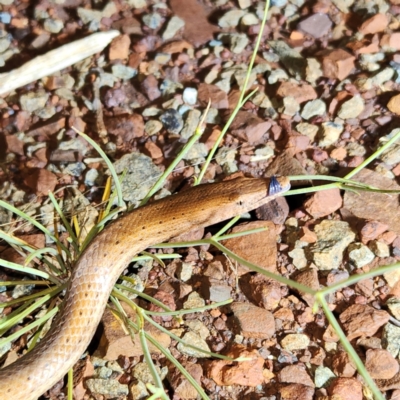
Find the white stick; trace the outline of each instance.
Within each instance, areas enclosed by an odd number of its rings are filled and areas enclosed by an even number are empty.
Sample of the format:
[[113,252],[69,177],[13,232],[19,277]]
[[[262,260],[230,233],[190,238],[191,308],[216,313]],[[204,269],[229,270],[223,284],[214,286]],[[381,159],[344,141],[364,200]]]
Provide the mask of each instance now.
[[116,30],[111,31],[95,33],[87,37],[62,46],[43,55],[37,57],[18,68],[6,73],[0,74],[0,96],[34,81],[50,75],[76,63],[102,50],[116,37],[121,33]]

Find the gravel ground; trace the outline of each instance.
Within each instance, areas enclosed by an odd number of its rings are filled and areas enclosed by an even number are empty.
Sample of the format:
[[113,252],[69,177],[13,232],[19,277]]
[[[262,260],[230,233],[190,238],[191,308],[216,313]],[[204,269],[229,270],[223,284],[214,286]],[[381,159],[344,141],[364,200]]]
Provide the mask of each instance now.
[[[53,191],[68,216],[76,215],[85,235],[97,220],[109,171],[103,159],[72,127],[84,132],[102,147],[119,174],[126,173],[122,186],[124,201],[136,207],[193,134],[201,119],[205,116],[204,134],[177,166],[155,197],[163,197],[192,183],[238,101],[261,24],[265,2],[250,0],[119,0],[95,3],[85,0],[43,0],[35,2],[0,0],[0,160],[0,198],[40,220],[54,231],[53,210],[47,194]],[[342,177],[361,164],[385,142],[399,132],[400,98],[400,0],[331,0],[273,0],[247,90],[258,89],[238,113],[205,174],[204,181],[220,180],[229,175],[326,175]],[[182,322],[170,317],[153,317],[157,322],[187,342],[202,349],[248,360],[239,363],[207,357],[147,325],[146,329],[176,357],[213,400],[238,399],[331,399],[354,400],[369,399],[369,392],[322,310],[313,308],[315,297],[254,272],[207,246],[175,250],[183,257],[161,265],[155,261],[134,263],[126,271],[137,282],[135,287],[175,310],[198,307],[233,298],[231,305],[185,315]],[[226,247],[265,270],[283,276],[316,290],[397,262],[400,257],[400,207],[397,195],[345,192],[336,188],[306,196],[279,200],[255,212],[251,222],[234,227],[233,232],[264,227],[264,232],[224,241]],[[386,399],[400,399],[399,347],[400,341],[400,274],[394,270],[344,286],[326,297],[329,307]],[[74,399],[145,399],[150,395],[146,386],[152,379],[137,338],[132,342],[108,308],[91,347],[75,368]],[[387,190],[399,190],[400,146],[396,143],[355,176],[358,181]],[[196,391],[163,354],[150,349],[170,399],[198,399]],[[33,227],[4,209],[0,209],[2,229],[39,248],[56,245]],[[13,362],[33,335],[31,331],[0,351],[0,362]],[[0,282],[0,303],[39,291],[41,286],[2,286]],[[2,243],[1,259],[23,264],[26,256]],[[63,380],[42,398],[65,399],[66,386]],[[0,281],[19,280],[27,277],[7,269],[0,269]],[[201,240],[205,231],[187,232],[181,240]],[[136,300],[138,305],[153,312],[161,309],[145,300]],[[293,181],[293,185],[310,186],[308,181]],[[2,314],[9,315],[13,307],[3,307]],[[66,244],[67,234],[60,230],[60,237]],[[6,334],[20,329],[22,322]]]

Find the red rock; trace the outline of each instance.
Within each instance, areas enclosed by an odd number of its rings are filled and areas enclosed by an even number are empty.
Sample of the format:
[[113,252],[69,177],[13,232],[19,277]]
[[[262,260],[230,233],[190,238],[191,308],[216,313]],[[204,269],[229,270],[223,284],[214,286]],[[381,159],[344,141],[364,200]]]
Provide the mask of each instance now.
[[390,231],[383,233],[381,236],[381,240],[385,241],[383,242],[390,245],[391,244],[392,244],[397,237],[396,233],[391,231]]
[[160,97],[161,96],[161,92],[158,87],[158,81],[155,76],[151,74],[146,77],[141,83],[141,88],[144,93],[150,101],[152,101]]
[[339,398],[342,400],[363,400],[362,385],[358,380],[354,378],[336,378],[329,387],[328,391],[331,396],[338,396],[333,398]]
[[[117,360],[120,355],[123,355],[129,357],[139,357],[143,355],[143,350],[140,343],[140,339],[138,334],[134,335],[134,339],[129,335],[122,328],[120,323],[107,307],[102,318],[102,322],[104,329],[97,352],[98,352],[99,356],[109,360]],[[153,337],[153,339],[165,348],[169,347],[171,343],[170,337],[166,334],[157,329],[154,325],[148,322],[144,322],[144,329],[146,329],[146,333]],[[137,316],[130,308],[123,303],[123,307],[132,321],[136,320]],[[149,348],[151,353],[159,354],[160,350],[149,342],[148,341]]]
[[[174,368],[173,369],[169,369],[168,380],[172,387],[174,392],[175,396],[181,399],[195,399],[198,393],[196,389],[182,374],[178,369]],[[186,371],[194,378],[196,382],[200,385],[203,377],[203,370],[200,364],[194,363],[185,362],[183,365]]]
[[395,33],[387,34],[383,35],[380,42],[381,47],[388,47],[391,49],[396,50],[400,50],[400,32],[393,32]]
[[349,306],[345,311],[340,314],[340,320],[346,332],[348,339],[351,340],[358,337],[365,336],[373,336],[378,330],[378,329],[389,321],[389,314],[383,310],[377,310],[370,306],[359,304]]
[[24,150],[24,142],[19,139],[16,135],[6,135],[5,138],[6,143],[7,147],[7,152],[14,153],[20,155],[24,155],[25,151]]
[[[388,109],[392,112],[397,115],[400,115],[400,95],[396,95],[392,97],[391,97],[387,105]],[[399,38],[400,40],[400,37]]]
[[301,233],[300,240],[309,243],[315,243],[317,240],[317,235],[307,227],[302,227],[301,229]]
[[336,189],[331,189],[314,193],[304,204],[304,207],[307,212],[315,218],[320,218],[328,215],[339,209],[342,205],[342,199],[340,194],[340,190],[335,188]]
[[294,155],[302,151],[307,150],[310,144],[310,139],[308,136],[304,135],[294,134],[290,134],[288,138],[288,143],[287,141],[286,149],[290,149],[291,152],[292,150]]
[[[260,232],[230,239],[223,241],[222,244],[235,253],[246,260],[262,268],[271,272],[276,272],[277,247],[276,246],[276,229],[274,224],[269,221],[256,221],[248,223],[242,224],[232,229],[231,233],[236,233],[258,228],[264,228],[265,230]],[[249,272],[249,268],[241,265],[236,273],[240,276]]]
[[303,366],[298,364],[296,365],[292,365],[284,367],[277,375],[280,382],[285,383],[299,383],[313,388],[314,384],[311,378],[308,374]]
[[312,154],[312,157],[315,162],[320,163],[325,160],[328,159],[328,154],[326,151],[319,149],[315,149]]
[[332,367],[333,371],[337,376],[349,378],[353,377],[356,371],[356,368],[347,353],[343,351],[342,351],[335,353],[332,360]]
[[248,303],[239,302],[235,302],[230,305],[231,310],[233,311],[235,328],[240,334],[246,337],[264,339],[272,337],[275,332],[275,323],[273,315],[268,311],[264,309]]
[[53,192],[57,184],[58,180],[55,174],[45,169],[36,169],[31,173],[24,179],[24,183],[34,191],[38,195],[48,195],[49,191]]
[[[320,287],[317,270],[313,268],[308,268],[300,271],[294,276],[295,281],[314,290],[319,290]],[[313,295],[301,292],[300,293],[304,301],[311,307],[314,305],[315,299]]]
[[366,357],[365,366],[367,370],[373,379],[390,379],[394,377],[399,371],[399,364],[395,358],[386,350],[382,349],[368,349],[366,353]]
[[198,84],[198,100],[199,104],[203,107],[207,106],[209,101],[211,101],[211,107],[219,109],[229,109],[228,95],[217,86],[209,84],[203,83]]
[[192,44],[184,40],[178,40],[170,42],[169,42],[163,45],[158,51],[170,54],[181,53],[185,50],[191,49],[193,48]]
[[235,344],[226,355],[227,356],[235,359],[239,357],[249,359],[251,360],[238,362],[223,360],[213,361],[208,365],[207,372],[207,376],[215,381],[217,385],[225,386],[236,385],[240,385],[254,387],[263,383],[264,381],[263,370],[264,360],[255,349],[253,350],[247,350],[244,346]]
[[374,15],[368,19],[359,27],[359,31],[364,35],[377,33],[382,31],[386,29],[388,25],[388,19],[386,15],[384,14],[379,13]]
[[277,91],[277,95],[283,97],[291,96],[295,98],[296,102],[300,104],[307,101],[317,99],[317,94],[315,90],[311,85],[305,84],[301,84],[299,85],[293,82],[286,81],[281,83]]
[[355,57],[349,53],[341,49],[333,49],[323,53],[322,65],[323,75],[329,78],[343,80],[350,74],[354,67]]
[[144,126],[143,117],[138,114],[122,114],[115,117],[112,117],[105,120],[105,125],[107,130],[109,134],[116,137],[117,144],[127,143],[131,142],[135,138],[144,136]]
[[110,61],[119,59],[124,60],[128,58],[129,54],[129,49],[131,42],[129,35],[125,34],[117,37],[112,41],[109,47],[109,57]]
[[314,388],[305,385],[299,384],[290,384],[279,388],[280,398],[282,400],[314,400],[314,392],[315,392]]
[[271,126],[271,122],[263,119],[253,114],[246,111],[239,111],[231,125],[231,134],[239,139],[247,142],[252,145],[260,144],[264,143],[264,136],[268,131]]
[[248,284],[244,283],[246,282],[244,279],[241,285],[242,290],[248,298],[252,298],[255,304],[267,310],[273,310],[277,308],[282,297],[281,284],[274,280],[268,278],[263,275],[259,274],[255,274],[250,277]]
[[29,136],[40,136],[42,135],[48,138],[52,135],[58,133],[61,129],[65,128],[66,122],[66,118],[60,118],[57,120],[52,122],[46,123],[46,124],[31,130],[28,133]]
[[360,165],[364,160],[365,159],[361,156],[355,156],[350,158],[347,164],[348,167],[353,168],[354,168]]
[[184,31],[183,35],[185,39],[192,43],[197,47],[213,39],[214,33],[219,30],[217,27],[209,22],[205,7],[196,0],[169,0],[169,6],[173,13],[185,21]]
[[149,141],[145,143],[145,148],[149,156],[153,159],[157,159],[163,157],[163,153],[161,149],[154,143],[150,141]]
[[367,221],[361,229],[360,232],[361,239],[362,243],[366,244],[367,243],[371,240],[375,240],[376,239],[383,233],[387,231],[388,227],[388,225],[380,222],[378,221]]

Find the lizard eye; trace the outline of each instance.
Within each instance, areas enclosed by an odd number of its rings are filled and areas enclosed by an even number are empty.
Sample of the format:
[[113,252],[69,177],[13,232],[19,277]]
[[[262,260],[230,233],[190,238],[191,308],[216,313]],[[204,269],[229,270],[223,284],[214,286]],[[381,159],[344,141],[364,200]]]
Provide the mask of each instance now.
[[273,195],[277,194],[282,191],[282,188],[275,175],[270,178],[270,185],[269,183],[268,193],[269,195]]

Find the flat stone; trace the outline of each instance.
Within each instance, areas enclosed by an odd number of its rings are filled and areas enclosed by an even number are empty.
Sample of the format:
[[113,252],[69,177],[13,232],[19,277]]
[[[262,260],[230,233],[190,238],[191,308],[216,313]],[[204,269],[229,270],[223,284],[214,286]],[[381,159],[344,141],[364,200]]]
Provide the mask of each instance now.
[[173,38],[179,30],[183,28],[185,25],[185,21],[177,16],[172,16],[170,20],[168,21],[167,26],[165,30],[162,35],[163,40],[168,40]]
[[361,382],[354,378],[348,378],[340,377],[333,381],[328,389],[328,393],[334,398],[339,398],[342,400],[363,400],[363,388]]
[[[277,249],[276,244],[276,231],[275,224],[269,221],[255,221],[248,223],[239,225],[232,229],[231,233],[235,233],[258,228],[262,228],[266,229],[260,232],[235,238],[233,238],[223,241],[222,244],[242,258],[270,272],[276,272]],[[239,276],[249,272],[249,268],[241,265],[240,266],[237,272]]]
[[317,13],[308,17],[299,23],[296,28],[308,34],[317,39],[327,34],[330,30],[332,25],[332,21],[330,19],[326,14],[321,13]]
[[[367,192],[363,192],[361,197],[358,193],[353,193],[346,191],[344,195],[344,208],[351,212],[355,216],[360,219],[377,221],[387,225],[389,230],[394,232],[400,235],[400,208],[397,195],[391,195]],[[374,171],[366,169],[362,169],[353,179],[369,185],[383,189],[400,190],[400,186],[396,184],[393,180],[389,179]],[[383,200],[385,203],[385,207],[382,207]]]
[[[185,342],[200,349],[202,349],[207,352],[210,352],[210,349],[207,343],[198,333],[192,331],[188,331],[190,332],[185,333],[182,339]],[[188,346],[180,342],[177,346],[177,348],[181,353],[191,357],[201,358],[205,358],[210,357],[205,353]]]
[[363,35],[372,34],[373,34],[384,31],[387,27],[389,22],[387,17],[385,14],[379,13],[378,13],[369,18],[365,21],[363,23],[359,28],[359,30]]
[[235,302],[230,305],[230,307],[234,314],[232,323],[241,335],[253,338],[264,339],[272,337],[275,333],[275,323],[273,315],[267,310],[248,303]]
[[311,378],[306,371],[305,368],[299,365],[289,365],[280,370],[277,376],[280,382],[285,383],[299,383],[310,387],[314,387],[314,384]]
[[281,345],[284,349],[288,351],[301,350],[305,349],[309,346],[310,342],[310,340],[308,336],[304,334],[287,334],[281,341]]
[[399,372],[399,364],[393,356],[387,350],[381,349],[367,349],[366,356],[365,367],[373,379],[390,379],[394,376]]
[[261,357],[256,349],[250,350],[243,346],[235,344],[225,355],[233,359],[242,358],[246,360],[238,362],[226,360],[217,360],[213,361],[208,365],[207,372],[207,376],[212,379],[218,385],[224,386],[239,385],[253,387],[260,385],[264,382],[263,369],[265,360]]
[[320,191],[315,193],[304,203],[304,207],[307,212],[314,218],[320,218],[328,215],[334,212],[339,209],[342,205],[342,199],[339,189],[329,189],[331,190]]
[[330,270],[339,268],[343,258],[343,254],[348,245],[354,240],[355,234],[351,229],[348,223],[341,221],[325,220],[315,226],[314,232],[316,233],[318,240],[311,249],[315,265],[321,270]]
[[325,114],[326,110],[326,103],[319,99],[315,99],[306,103],[301,113],[301,117],[304,119],[308,120],[312,118],[314,116],[322,116]]
[[379,328],[387,323],[389,319],[389,314],[385,311],[381,310],[377,310],[370,306],[359,304],[354,304],[349,307],[343,312],[340,315],[339,319],[342,324],[347,336],[350,341],[357,337],[366,336],[373,336],[379,329]]
[[293,399],[310,400],[314,399],[315,391],[313,387],[301,384],[295,383],[287,385],[278,388],[280,399]]
[[215,85],[203,83],[198,84],[198,100],[201,106],[206,107],[210,99],[211,102],[211,107],[218,109],[228,109],[229,105],[227,93],[226,93]]
[[314,100],[317,98],[317,94],[314,88],[310,85],[304,84],[299,84],[291,81],[281,82],[277,91],[277,95],[283,98],[288,96],[292,96],[296,101],[296,102],[300,104],[307,101]]
[[350,74],[355,66],[354,61],[355,61],[355,57],[349,53],[341,49],[336,49],[332,50],[325,51],[323,58],[322,63],[322,68],[324,76],[329,78],[343,80]]
[[400,343],[400,327],[398,327],[390,323],[387,323],[384,327],[382,333],[382,344],[383,348],[389,351],[393,357],[398,357],[399,353]]
[[360,95],[356,95],[349,100],[343,103],[339,110],[338,114],[339,118],[345,119],[356,118],[362,113],[364,109],[365,103],[363,99]]
[[348,251],[349,259],[354,263],[357,268],[361,268],[366,265],[372,262],[375,257],[373,253],[368,247],[361,243],[353,243],[348,246]]
[[321,124],[319,146],[324,147],[329,147],[339,139],[340,135],[343,131],[344,127],[340,124],[332,122],[325,122]]
[[392,97],[390,99],[387,105],[388,109],[392,112],[397,115],[400,115],[400,94]]

